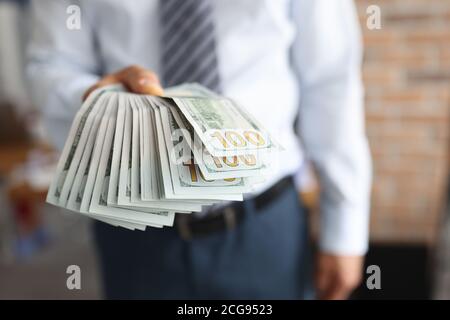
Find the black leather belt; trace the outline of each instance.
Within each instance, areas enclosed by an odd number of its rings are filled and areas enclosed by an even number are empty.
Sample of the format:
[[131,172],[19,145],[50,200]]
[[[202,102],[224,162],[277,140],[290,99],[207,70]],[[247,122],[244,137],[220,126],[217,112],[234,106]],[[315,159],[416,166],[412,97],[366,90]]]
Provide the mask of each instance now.
[[[231,230],[243,220],[245,212],[245,208],[243,202],[234,202],[229,205],[217,209],[211,212],[209,212],[203,217],[196,217],[195,215],[187,214],[176,214],[175,225],[182,239],[188,240],[199,236],[203,236],[225,230]],[[287,176],[279,181],[267,190],[249,201],[252,201],[257,212],[274,202],[277,199],[288,189],[293,187],[293,180],[291,176]]]

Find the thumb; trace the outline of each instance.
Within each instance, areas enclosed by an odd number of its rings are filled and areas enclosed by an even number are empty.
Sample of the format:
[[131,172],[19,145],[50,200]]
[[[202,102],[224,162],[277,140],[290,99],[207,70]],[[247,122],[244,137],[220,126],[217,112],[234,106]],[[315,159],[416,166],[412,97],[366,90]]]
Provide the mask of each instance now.
[[163,95],[163,89],[160,83],[159,79],[157,75],[151,71],[145,69],[138,66],[133,66],[126,69],[118,75],[121,81],[131,92],[139,94],[159,95]]
[[322,268],[319,268],[316,273],[316,275],[315,280],[317,289],[319,293],[323,293],[327,291],[327,290],[330,286],[332,282],[332,276],[330,271]]
[[158,95],[160,96],[164,94],[163,89],[159,83],[160,82],[155,82],[147,78],[143,77],[144,78],[139,79],[137,85],[132,84],[134,88],[133,91],[137,93],[153,95]]
[[323,259],[319,259],[315,275],[315,282],[318,293],[319,299],[327,299],[331,291],[333,291],[334,282],[335,275],[332,267],[329,266]]

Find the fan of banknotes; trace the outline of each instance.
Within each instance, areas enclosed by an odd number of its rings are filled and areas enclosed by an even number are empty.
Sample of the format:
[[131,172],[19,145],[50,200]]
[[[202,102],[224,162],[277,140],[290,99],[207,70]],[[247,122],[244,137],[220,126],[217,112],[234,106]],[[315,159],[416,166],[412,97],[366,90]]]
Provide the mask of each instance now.
[[260,124],[243,108],[230,99],[220,96],[197,84],[185,84],[166,89],[164,97],[133,94],[125,91],[122,86],[112,86],[95,90],[81,106],[74,119],[47,196],[47,202],[91,217],[110,224],[130,229],[145,230],[146,226],[160,227],[173,225],[175,214],[186,214],[205,211],[204,207],[230,201],[242,201],[245,193],[251,192],[253,187],[264,180],[264,176],[268,173],[271,155],[280,147]]

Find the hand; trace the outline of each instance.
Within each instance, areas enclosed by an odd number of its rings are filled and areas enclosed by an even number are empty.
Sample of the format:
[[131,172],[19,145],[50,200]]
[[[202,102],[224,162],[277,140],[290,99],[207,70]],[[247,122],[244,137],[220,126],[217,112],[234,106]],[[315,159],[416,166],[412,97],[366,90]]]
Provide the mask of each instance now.
[[363,262],[364,260],[363,256],[341,256],[328,254],[319,252],[316,263],[316,270],[315,274],[316,286],[319,299],[330,300],[338,300],[347,299],[353,290],[358,286],[361,281],[362,277]]
[[84,101],[90,93],[96,89],[104,86],[119,83],[123,84],[130,92],[141,94],[160,95],[164,94],[158,76],[153,72],[136,65],[132,65],[115,73],[107,75],[87,90],[82,97]]

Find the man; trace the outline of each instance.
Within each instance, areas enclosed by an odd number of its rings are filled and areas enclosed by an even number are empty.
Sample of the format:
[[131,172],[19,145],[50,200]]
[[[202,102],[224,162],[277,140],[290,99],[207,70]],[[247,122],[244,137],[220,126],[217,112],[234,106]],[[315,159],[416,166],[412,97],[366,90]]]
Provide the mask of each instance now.
[[[293,0],[289,1],[251,0],[140,0],[130,1],[110,0],[84,1],[40,0],[33,3],[33,34],[29,49],[30,61],[28,72],[35,101],[42,107],[51,136],[61,148],[74,114],[82,99],[95,88],[119,82],[135,93],[161,95],[164,87],[186,82],[198,82],[240,102],[279,140],[286,150],[279,159],[276,173],[268,178],[263,188],[243,203],[234,203],[176,223],[175,228],[131,232],[96,222],[94,230],[102,263],[106,294],[110,298],[311,298],[311,281],[307,218],[290,178],[308,158],[315,164],[321,183],[321,228],[315,274],[317,297],[325,299],[345,299],[360,280],[363,256],[367,249],[370,182],[370,159],[365,136],[360,73],[361,47],[358,25],[353,3],[349,0]],[[81,29],[75,30],[66,29],[67,9],[72,3],[81,7]],[[294,133],[293,125],[297,114],[302,146]]]

